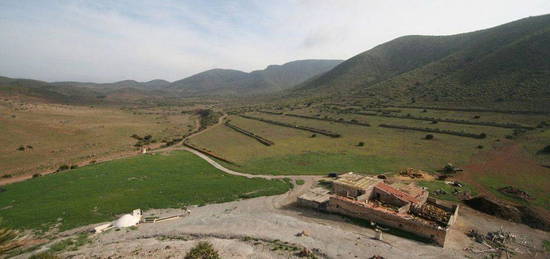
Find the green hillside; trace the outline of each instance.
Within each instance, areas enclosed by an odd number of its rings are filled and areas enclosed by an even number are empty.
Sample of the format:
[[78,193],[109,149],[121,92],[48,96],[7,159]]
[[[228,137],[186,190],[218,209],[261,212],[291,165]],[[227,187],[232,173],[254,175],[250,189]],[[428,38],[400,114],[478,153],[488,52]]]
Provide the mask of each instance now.
[[390,41],[358,55],[344,62],[330,71],[297,87],[292,94],[307,94],[320,89],[325,93],[338,92],[344,95],[366,96],[382,102],[409,102],[413,100],[417,102],[457,102],[475,104],[502,102],[519,103],[528,101],[530,106],[539,108],[550,98],[550,14],[524,19],[485,30],[449,36],[406,36]]

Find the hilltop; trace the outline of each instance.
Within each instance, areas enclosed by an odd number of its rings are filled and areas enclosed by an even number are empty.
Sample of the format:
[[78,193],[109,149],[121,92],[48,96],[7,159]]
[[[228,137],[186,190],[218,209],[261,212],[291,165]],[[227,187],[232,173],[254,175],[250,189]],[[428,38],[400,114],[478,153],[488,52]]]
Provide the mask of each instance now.
[[282,65],[270,65],[266,69],[253,71],[249,73],[236,70],[224,69],[213,69],[173,82],[169,87],[185,95],[234,95],[253,94],[272,93],[290,88],[311,78],[317,76],[326,72],[342,62],[341,60],[299,60],[286,63]]

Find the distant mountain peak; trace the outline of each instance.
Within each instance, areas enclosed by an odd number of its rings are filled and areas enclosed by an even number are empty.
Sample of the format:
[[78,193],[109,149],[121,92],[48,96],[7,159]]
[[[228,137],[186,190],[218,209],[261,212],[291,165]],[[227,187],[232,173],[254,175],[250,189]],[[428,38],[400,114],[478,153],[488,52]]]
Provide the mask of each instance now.
[[286,63],[282,65],[269,65],[263,70],[258,70],[248,73],[237,70],[216,68],[205,71],[180,80],[176,81],[171,84],[171,88],[177,89],[182,92],[188,94],[214,95],[237,94],[269,93],[286,89],[303,82],[314,76],[321,74],[329,70],[341,62],[340,60],[299,60]]

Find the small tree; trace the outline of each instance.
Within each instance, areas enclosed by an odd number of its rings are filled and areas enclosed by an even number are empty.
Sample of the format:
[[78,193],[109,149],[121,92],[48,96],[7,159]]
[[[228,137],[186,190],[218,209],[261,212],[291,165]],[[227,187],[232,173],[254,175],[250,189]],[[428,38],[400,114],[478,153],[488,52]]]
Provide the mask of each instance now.
[[541,152],[541,153],[550,154],[550,145],[548,145],[542,149]]
[[434,138],[435,137],[431,134],[427,134],[425,137],[426,140],[430,140]]
[[186,254],[185,259],[219,259],[221,258],[218,253],[213,247],[213,245],[209,242],[205,241],[201,241],[193,248]]
[[364,146],[364,142],[360,142],[356,145],[360,147]]

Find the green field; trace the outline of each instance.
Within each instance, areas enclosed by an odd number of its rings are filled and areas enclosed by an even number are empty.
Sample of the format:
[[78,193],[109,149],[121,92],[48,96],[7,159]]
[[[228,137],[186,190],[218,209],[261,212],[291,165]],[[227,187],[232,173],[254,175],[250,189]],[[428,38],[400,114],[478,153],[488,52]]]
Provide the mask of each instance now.
[[[431,196],[438,199],[451,201],[458,202],[459,200],[456,195],[452,194],[455,189],[459,191],[469,192],[473,196],[478,194],[477,190],[471,186],[463,183],[463,187],[460,188],[449,185],[442,181],[419,181],[418,184],[419,186],[426,187],[430,193]],[[442,190],[446,192],[446,194],[440,194],[438,195],[434,193],[437,190]]]
[[289,183],[279,180],[250,179],[223,173],[191,153],[181,151],[160,155],[147,155],[98,164],[5,186],[6,191],[0,194],[0,214],[3,219],[3,224],[19,229],[47,229],[60,222],[59,230],[64,230],[84,225],[111,220],[117,216],[137,208],[144,210],[155,208],[176,208],[194,204],[198,205],[231,201],[236,199],[278,194],[288,191],[290,187]]
[[[196,145],[207,148],[238,165],[239,170],[251,173],[292,174],[323,174],[334,171],[340,172],[351,171],[367,173],[377,173],[411,167],[432,171],[440,170],[447,162],[461,165],[469,162],[471,156],[481,151],[478,146],[491,148],[497,139],[511,133],[511,130],[491,127],[437,123],[438,128],[478,133],[485,132],[489,137],[485,139],[475,139],[434,133],[435,137],[432,141],[423,139],[426,133],[376,127],[378,124],[396,121],[396,119],[344,114],[330,115],[339,118],[371,123],[372,127],[367,127],[292,117],[255,113],[251,115],[296,125],[303,125],[327,130],[341,134],[341,138],[332,138],[318,134],[312,138],[313,133],[279,126],[231,115],[232,123],[238,126],[275,142],[275,145],[267,147],[245,136],[224,127],[215,127],[190,141]],[[410,120],[399,120],[399,124],[422,127],[430,127],[428,122]],[[296,111],[296,113],[312,115],[307,112]],[[364,146],[358,146],[361,141]]]
[[246,164],[241,166],[236,166],[225,163],[224,165],[233,169],[248,172],[255,174],[266,173],[280,175],[292,175],[301,174],[305,175],[309,174],[316,175],[320,175],[332,172],[353,171],[367,174],[371,174],[384,171],[394,167],[396,159],[385,158],[372,155],[367,156],[344,152],[338,153],[310,152],[305,152],[307,153],[262,158],[258,159],[249,159]]

